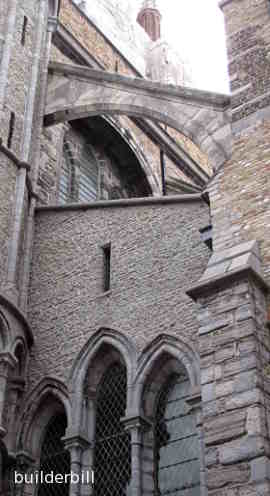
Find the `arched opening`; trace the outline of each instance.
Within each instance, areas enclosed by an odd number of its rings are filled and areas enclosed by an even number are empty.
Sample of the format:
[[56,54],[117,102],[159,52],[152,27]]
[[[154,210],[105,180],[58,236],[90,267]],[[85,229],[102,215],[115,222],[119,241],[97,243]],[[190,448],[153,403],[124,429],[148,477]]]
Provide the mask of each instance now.
[[50,419],[45,429],[41,447],[40,464],[40,468],[39,472],[45,480],[46,475],[53,473],[54,477],[57,475],[63,476],[57,479],[63,482],[55,482],[48,484],[40,481],[38,489],[38,496],[60,496],[69,496],[69,478],[64,476],[70,473],[70,457],[69,452],[65,450],[62,438],[64,437],[67,425],[67,420],[64,412],[58,412]]
[[121,418],[125,416],[127,384],[126,371],[125,366],[120,363],[115,362],[105,371],[98,388],[96,403],[96,420],[95,443],[94,462],[95,484],[94,492],[95,496],[126,496],[131,476],[131,458],[130,439],[129,435],[125,430],[121,422]]
[[[167,495],[176,496],[184,494],[191,496],[200,496],[200,452],[199,439],[196,425],[197,419],[197,412],[188,404],[188,400],[191,395],[191,384],[186,369],[179,361],[165,352],[156,360],[147,376],[142,399],[143,413],[152,423],[152,427],[143,434],[142,459],[142,494],[151,494],[155,496],[163,496]],[[148,470],[143,469],[147,460]],[[149,483],[149,473],[152,473],[152,479]]]
[[110,123],[108,119],[96,116],[91,118],[72,121],[68,126],[64,136],[62,154],[58,184],[58,200],[59,204],[74,203],[86,203],[98,200],[108,200],[137,197],[145,197],[153,194],[144,170],[128,139],[123,137],[117,128]]

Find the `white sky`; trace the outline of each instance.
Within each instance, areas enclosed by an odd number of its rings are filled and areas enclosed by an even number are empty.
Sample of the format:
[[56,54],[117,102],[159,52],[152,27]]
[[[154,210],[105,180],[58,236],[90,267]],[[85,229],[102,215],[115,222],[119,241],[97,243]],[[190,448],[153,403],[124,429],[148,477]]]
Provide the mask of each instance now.
[[[192,75],[194,82],[194,86],[211,91],[227,93],[229,92],[227,73],[227,67],[225,37],[223,14],[218,5],[218,0],[158,0],[158,5],[163,16],[162,23],[162,36],[176,48],[179,53],[189,61],[192,69]],[[141,0],[137,0],[139,6],[142,4]]]

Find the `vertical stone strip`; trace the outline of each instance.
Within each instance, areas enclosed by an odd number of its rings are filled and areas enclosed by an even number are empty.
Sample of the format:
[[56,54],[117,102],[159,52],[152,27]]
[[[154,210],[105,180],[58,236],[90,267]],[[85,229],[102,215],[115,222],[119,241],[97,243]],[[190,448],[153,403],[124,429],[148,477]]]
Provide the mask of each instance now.
[[[43,122],[44,109],[45,105],[47,87],[48,69],[51,47],[52,37],[57,25],[57,19],[54,17],[48,17],[48,27],[46,35],[45,54],[43,58],[41,77],[41,87],[38,108],[36,109],[37,119],[35,135],[35,142],[33,158],[34,162],[34,168],[32,176],[34,187],[35,187],[38,179],[40,154],[40,146]],[[25,311],[27,306],[28,288],[33,240],[34,224],[34,213],[36,204],[36,200],[33,196],[30,204],[29,215],[27,225],[25,248],[24,265],[22,280],[22,285],[19,305]],[[32,120],[33,118],[33,109],[32,111]]]
[[[28,93],[26,110],[25,115],[25,123],[21,147],[21,159],[26,162],[29,158],[33,120],[34,106],[38,80],[43,41],[44,41],[44,27],[47,17],[47,0],[40,0],[36,31],[35,50],[33,60],[31,78]],[[15,286],[16,278],[16,274],[18,262],[20,238],[24,212],[24,199],[26,192],[26,169],[20,169],[17,177],[16,188],[16,194],[14,212],[14,224],[9,245],[9,249],[8,268],[7,279],[10,290],[16,300],[16,290]]]
[[125,430],[129,432],[131,437],[131,469],[132,469],[130,486],[128,492],[131,496],[141,496],[142,492],[142,448],[143,442],[142,438],[144,431],[149,429],[151,425],[147,419],[137,416],[139,417],[127,417],[122,419],[122,423],[125,425]]
[[7,26],[5,34],[5,38],[2,55],[0,66],[0,124],[2,120],[2,114],[5,101],[6,87],[7,87],[8,79],[9,66],[11,55],[16,20],[16,16],[18,0],[9,0],[8,3],[9,6],[7,20]]

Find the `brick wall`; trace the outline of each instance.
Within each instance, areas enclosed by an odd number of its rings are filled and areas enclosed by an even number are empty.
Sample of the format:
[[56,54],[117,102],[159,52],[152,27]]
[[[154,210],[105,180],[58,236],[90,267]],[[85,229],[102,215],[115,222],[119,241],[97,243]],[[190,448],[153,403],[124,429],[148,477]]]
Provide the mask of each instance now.
[[223,246],[231,246],[246,240],[257,239],[260,244],[263,256],[263,264],[266,277],[270,282],[270,192],[270,145],[270,118],[269,97],[270,81],[269,74],[270,64],[268,55],[270,38],[270,15],[269,2],[265,0],[245,0],[241,1],[224,2],[224,11],[226,24],[232,97],[234,142],[232,158],[225,165],[210,185],[210,192],[214,231],[214,247],[217,251]]
[[217,251],[224,246],[231,246],[246,240],[257,239],[261,247],[265,274],[270,282],[270,167],[269,163],[270,157],[270,121],[266,121],[248,129],[235,139],[233,156],[212,183],[210,188],[211,208],[213,218],[214,234],[214,246]]
[[[11,57],[9,68],[7,93],[4,108],[4,120],[5,124],[1,128],[1,134],[4,144],[7,144],[9,129],[9,125],[11,112],[15,112],[15,123],[12,144],[12,151],[17,154],[21,154],[21,143],[24,124],[24,117],[28,87],[31,75],[32,59],[34,47],[35,27],[35,19],[37,3],[34,0],[26,2],[19,2],[17,12],[15,34],[13,41]],[[24,20],[24,16],[27,17],[27,25],[25,37],[25,45],[23,46],[21,42],[22,32]]]
[[269,105],[270,101],[270,58],[269,54],[270,44],[270,21],[269,0],[234,0],[229,2],[223,1],[224,5],[223,10],[225,15],[227,39],[229,66],[229,75],[231,83],[232,97],[233,115],[234,121],[242,118],[259,109]]
[[[181,334],[196,343],[197,328],[195,304],[185,294],[185,289],[200,277],[208,261],[209,251],[201,241],[198,229],[208,223],[208,207],[201,201],[178,204],[93,208],[87,210],[61,211],[39,211],[36,215],[36,226],[30,294],[29,317],[36,339],[29,374],[32,385],[46,375],[55,375],[62,379],[67,379],[73,361],[91,335],[102,326],[117,329],[130,337],[139,351],[160,333]],[[103,259],[102,246],[108,242],[112,244],[111,279],[111,294],[103,294]]]
[[118,63],[118,73],[126,75],[135,76],[138,74],[135,70],[120,54],[108,41],[102,33],[98,31],[94,25],[90,21],[71,0],[63,0],[59,20],[64,26],[82,45],[91,54],[103,65],[106,70],[113,72],[115,71],[115,64]]

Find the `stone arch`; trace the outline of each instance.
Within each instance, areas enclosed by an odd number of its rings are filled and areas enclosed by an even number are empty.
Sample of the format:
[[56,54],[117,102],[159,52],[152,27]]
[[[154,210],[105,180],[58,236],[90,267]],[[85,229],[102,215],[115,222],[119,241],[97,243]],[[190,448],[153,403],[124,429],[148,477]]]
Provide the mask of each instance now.
[[135,137],[134,133],[128,130],[129,136],[127,139],[126,128],[122,128],[120,124],[114,120],[110,119],[108,114],[107,116],[103,116],[109,123],[113,127],[114,127],[128,145],[132,150],[147,178],[151,189],[153,194],[160,194],[160,190],[159,181],[158,177],[155,171],[152,169],[150,164],[146,158],[140,151],[140,146]]
[[48,89],[47,102],[45,113],[45,124],[50,125],[62,122],[100,114],[106,115],[121,114],[150,119],[164,123],[176,129],[193,141],[203,152],[207,154],[214,169],[218,168],[231,156],[232,144],[230,97],[188,88],[168,86],[143,80],[130,78],[83,67],[64,64],[52,63],[49,69],[52,75]]
[[[171,361],[171,371],[175,366],[175,361],[183,367],[185,368],[191,385],[192,391],[197,392],[200,387],[200,365],[199,356],[187,339],[183,337],[176,338],[168,335],[163,334],[157,338],[144,349],[139,359],[137,372],[134,384],[133,409],[139,416],[142,412],[142,408],[143,392],[149,378],[154,369],[155,365],[160,363],[165,364]],[[163,371],[158,371],[163,373],[164,381],[167,375],[166,366],[165,366]]]
[[[92,390],[94,391],[102,374],[102,370],[105,371],[104,366],[108,366],[117,355],[125,364],[127,372],[127,376],[128,392],[133,380],[136,363],[136,351],[132,344],[124,335],[117,331],[109,329],[102,328],[93,335],[87,342],[82,349],[75,361],[72,368],[69,381],[69,387],[72,403],[72,428],[76,431],[80,429],[83,414],[82,410],[83,398],[85,387],[85,381],[90,368],[93,366],[96,370],[95,375],[91,384]],[[103,353],[105,357],[103,366],[98,365],[99,356]],[[130,398],[128,393],[127,408],[130,402]]]
[[51,417],[60,412],[65,413],[67,420],[67,425],[69,425],[71,416],[70,409],[70,404],[66,387],[59,379],[49,377],[42,380],[31,393],[26,400],[26,405],[23,413],[19,421],[20,428],[17,440],[17,448],[20,452],[22,450],[27,452],[32,456],[34,460],[39,460],[42,438],[45,429]]
[[[159,478],[158,463],[159,457],[157,432],[160,398],[164,398],[164,393],[177,383],[184,384],[186,394],[192,399],[199,390],[200,378],[199,357],[186,338],[178,338],[163,334],[157,338],[144,349],[139,359],[138,371],[134,385],[133,406],[134,417],[144,419],[145,427],[142,431],[140,454],[141,462],[141,474],[142,494],[146,494],[149,490],[153,495],[157,488]],[[165,412],[161,425],[164,430],[162,436],[167,435],[166,442],[164,437],[162,446],[166,446],[163,456],[162,463],[168,454],[167,449],[171,450],[173,445],[169,443],[170,436],[176,435],[176,440],[181,431],[178,417],[175,425],[174,414],[171,412],[170,423],[166,424],[165,419]],[[177,400],[181,402],[181,409],[185,407],[187,416],[191,416],[195,435],[199,445],[199,433],[196,429],[196,421],[197,413],[188,407],[185,402],[189,398]],[[168,470],[172,470],[173,466],[168,457]],[[176,481],[177,477],[172,476],[172,481]],[[170,435],[166,426],[170,425]],[[179,455],[178,464],[182,461]],[[199,455],[202,461],[204,456]]]

